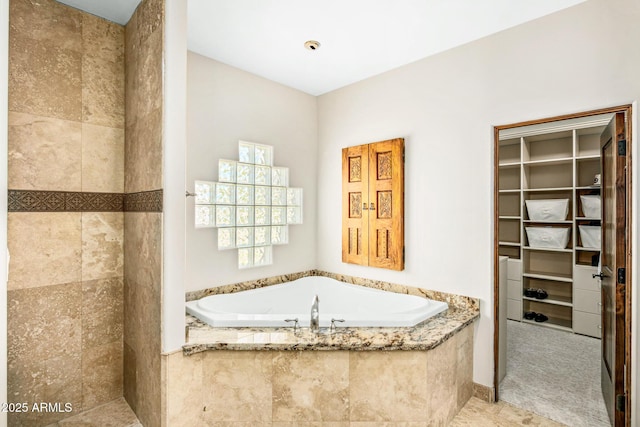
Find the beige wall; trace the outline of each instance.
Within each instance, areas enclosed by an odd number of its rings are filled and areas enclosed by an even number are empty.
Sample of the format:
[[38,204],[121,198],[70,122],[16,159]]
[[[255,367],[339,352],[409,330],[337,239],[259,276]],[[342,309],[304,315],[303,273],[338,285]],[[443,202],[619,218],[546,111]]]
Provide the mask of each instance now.
[[[407,284],[480,298],[482,311],[475,342],[474,381],[490,387],[493,383],[493,240],[492,231],[493,181],[493,139],[492,126],[630,103],[640,97],[640,51],[636,43],[640,38],[640,3],[633,0],[592,0],[570,8],[318,97],[319,142],[318,179],[318,268],[323,270]],[[340,199],[334,196],[340,193],[340,148],[395,137],[404,137],[406,146],[405,189],[406,269],[401,273],[349,265],[341,263]]]
[[[123,212],[103,212],[88,205],[97,201],[92,193],[123,193],[124,121],[124,27],[48,0],[10,0],[10,46],[8,184],[10,190],[62,191],[75,192],[74,205],[56,203],[56,193],[41,193],[11,201],[8,216],[8,243],[11,254],[8,299],[8,393],[11,402],[70,402],[75,413],[104,403],[122,395]],[[46,425],[71,414],[65,413],[32,413],[9,414],[9,425]]]
[[161,311],[162,283],[162,183],[163,82],[162,77],[163,53],[164,0],[146,0],[141,3],[126,26],[126,89],[125,184],[126,197],[124,218],[125,254],[124,281],[124,396],[143,425],[151,427],[161,425],[161,341],[162,319]]
[[289,186],[303,188],[303,224],[289,226],[289,244],[273,246],[273,265],[243,270],[237,268],[237,250],[219,251],[217,247],[217,229],[194,229],[194,200],[187,202],[186,245],[186,292],[242,281],[314,269],[316,264],[317,112],[315,97],[199,55],[189,51],[187,75],[187,186],[192,192],[195,180],[218,181],[218,159],[238,160],[238,140],[244,140],[274,146],[274,166],[289,167]]

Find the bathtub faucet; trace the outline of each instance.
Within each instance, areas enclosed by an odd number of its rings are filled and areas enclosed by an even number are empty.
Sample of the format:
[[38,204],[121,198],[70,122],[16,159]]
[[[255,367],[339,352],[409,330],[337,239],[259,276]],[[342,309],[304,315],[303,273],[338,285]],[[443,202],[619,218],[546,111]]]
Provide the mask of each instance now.
[[314,333],[318,333],[319,331],[319,300],[318,295],[315,295],[314,299],[313,300],[311,309],[310,326],[310,331]]

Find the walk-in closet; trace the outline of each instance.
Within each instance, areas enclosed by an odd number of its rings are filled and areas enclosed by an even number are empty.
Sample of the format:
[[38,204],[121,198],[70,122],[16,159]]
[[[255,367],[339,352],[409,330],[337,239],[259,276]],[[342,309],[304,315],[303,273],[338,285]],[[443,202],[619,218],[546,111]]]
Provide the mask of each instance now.
[[498,157],[497,190],[500,316],[499,399],[530,410],[535,407],[544,415],[568,425],[609,426],[609,422],[600,391],[601,301],[599,270],[601,243],[601,178],[600,137],[613,115],[601,114],[499,130],[497,153]]

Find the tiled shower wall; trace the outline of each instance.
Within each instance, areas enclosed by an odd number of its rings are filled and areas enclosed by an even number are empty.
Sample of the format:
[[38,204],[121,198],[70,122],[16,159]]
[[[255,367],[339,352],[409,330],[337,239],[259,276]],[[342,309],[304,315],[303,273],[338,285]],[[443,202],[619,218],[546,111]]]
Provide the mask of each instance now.
[[[124,173],[124,27],[48,0],[10,0],[9,102],[9,186],[8,241],[11,258],[8,290],[8,394],[10,402],[50,402],[71,403],[75,414],[122,396],[123,390],[123,250],[124,216],[123,211]],[[41,426],[73,414],[63,412],[33,412],[9,414],[9,425]]]
[[126,25],[125,49],[126,55],[126,110],[125,187],[126,194],[124,221],[125,248],[124,293],[124,396],[144,426],[161,426],[161,348],[162,250],[162,203],[163,71],[163,42],[164,0],[144,0]]

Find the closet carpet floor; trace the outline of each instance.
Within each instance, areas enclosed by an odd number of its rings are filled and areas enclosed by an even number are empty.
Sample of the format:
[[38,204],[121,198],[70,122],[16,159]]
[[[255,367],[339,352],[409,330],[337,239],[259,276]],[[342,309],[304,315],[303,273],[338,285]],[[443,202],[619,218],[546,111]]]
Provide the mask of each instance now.
[[500,385],[498,398],[515,406],[543,416],[571,427],[591,427],[610,426],[609,420],[600,388],[600,350],[601,340],[526,323],[508,320],[507,325],[507,373]]

